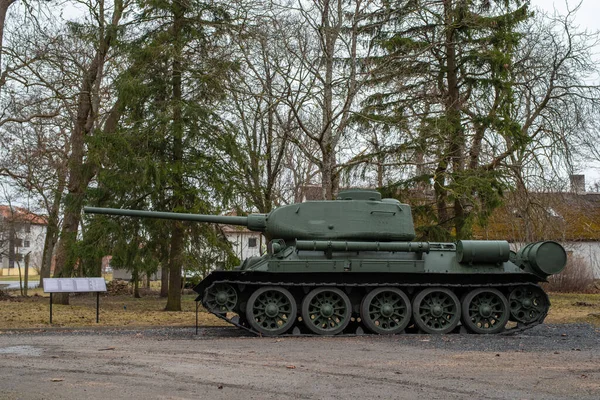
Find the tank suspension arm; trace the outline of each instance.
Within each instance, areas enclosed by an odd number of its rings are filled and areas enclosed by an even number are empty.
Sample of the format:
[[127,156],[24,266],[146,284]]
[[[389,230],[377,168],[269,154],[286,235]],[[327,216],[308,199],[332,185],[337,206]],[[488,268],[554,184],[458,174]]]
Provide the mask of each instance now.
[[296,249],[301,250],[330,251],[376,251],[399,252],[420,252],[429,253],[429,242],[361,242],[339,241],[324,241],[296,240]]
[[253,214],[248,217],[242,216],[224,216],[180,213],[145,211],[108,208],[88,207],[84,207],[84,213],[126,216],[144,218],[153,218],[173,220],[177,220],[224,224],[245,226],[254,231],[264,231],[266,223],[264,214]]

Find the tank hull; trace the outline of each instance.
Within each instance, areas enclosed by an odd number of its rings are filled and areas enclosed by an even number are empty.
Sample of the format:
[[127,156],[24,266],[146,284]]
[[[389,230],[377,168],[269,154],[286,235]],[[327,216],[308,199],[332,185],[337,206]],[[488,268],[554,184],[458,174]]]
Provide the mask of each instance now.
[[[487,243],[488,248],[498,248],[496,257],[487,253],[483,259],[475,256],[477,248],[467,247],[467,255],[460,255],[454,243],[429,243],[425,246],[416,245],[408,246],[403,241],[402,251],[373,251],[373,245],[363,246],[358,241],[346,245],[351,251],[342,251],[341,244],[334,244],[330,247],[303,243],[245,262],[237,270],[212,272],[193,289],[199,294],[197,300],[218,317],[258,335],[274,336],[284,334],[352,334],[370,332],[381,334],[394,334],[406,332],[447,333],[465,330],[477,333],[499,333],[511,329],[526,329],[543,322],[549,308],[549,299],[538,284],[546,279],[511,261],[504,253],[505,245]],[[218,296],[235,292],[229,307],[218,302]],[[269,306],[275,310],[286,310],[284,318],[268,317]],[[328,315],[337,307],[341,309],[340,316]],[[393,314],[383,317],[386,311]],[[361,252],[362,247],[370,249]]]

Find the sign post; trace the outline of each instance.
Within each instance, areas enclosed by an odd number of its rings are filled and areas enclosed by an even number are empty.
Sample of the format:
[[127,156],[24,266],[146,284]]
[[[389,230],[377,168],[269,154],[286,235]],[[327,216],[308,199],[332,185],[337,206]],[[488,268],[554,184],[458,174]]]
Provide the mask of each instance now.
[[96,292],[96,322],[99,323],[99,292],[107,292],[105,278],[44,278],[43,280],[45,293],[50,293],[50,324],[52,324],[52,294],[55,293],[91,292]]

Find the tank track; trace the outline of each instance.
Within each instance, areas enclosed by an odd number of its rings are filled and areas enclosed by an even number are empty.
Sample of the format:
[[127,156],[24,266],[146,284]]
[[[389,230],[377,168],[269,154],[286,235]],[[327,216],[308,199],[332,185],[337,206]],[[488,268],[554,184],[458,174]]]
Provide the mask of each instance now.
[[[262,337],[262,333],[242,324],[239,317],[230,318],[224,313],[210,311],[206,303],[206,298],[207,294],[211,288],[219,284],[264,286],[301,287],[336,287],[340,288],[347,287],[408,287],[422,289],[433,287],[450,288],[501,288],[521,286],[529,286],[537,288],[544,294],[548,307],[545,312],[541,313],[540,317],[534,321],[527,323],[518,322],[514,328],[505,329],[496,335],[514,335],[528,330],[543,323],[546,317],[550,305],[550,301],[546,292],[537,284],[525,282],[519,283],[473,284],[449,284],[423,283],[419,284],[379,283],[357,284],[347,283],[343,283],[306,282],[302,283],[292,282],[264,282],[237,280],[220,280],[214,282],[206,288],[202,301],[202,305],[212,314],[225,321],[254,335]],[[316,337],[321,335],[309,333],[304,333],[295,325],[291,333],[282,334],[277,336],[295,336]],[[347,333],[343,332],[335,336],[358,336],[371,333],[366,332],[359,326],[355,333]],[[465,333],[462,328],[460,328],[460,333]]]

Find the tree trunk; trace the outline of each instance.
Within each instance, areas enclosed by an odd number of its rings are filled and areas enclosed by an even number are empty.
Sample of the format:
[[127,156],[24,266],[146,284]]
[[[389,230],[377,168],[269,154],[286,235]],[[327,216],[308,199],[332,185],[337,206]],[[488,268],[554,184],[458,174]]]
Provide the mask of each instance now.
[[5,23],[5,21],[8,9],[16,0],[0,0],[0,67],[1,65],[2,56],[3,50],[3,35]]
[[[434,189],[438,219],[438,225],[444,226],[448,220],[448,214],[446,201],[447,197],[447,192],[445,179],[447,171],[447,166],[448,164],[447,157],[443,156],[439,162],[434,175]],[[428,238],[428,240],[441,240],[441,238]]]
[[136,267],[133,272],[132,275],[133,288],[133,292],[134,298],[141,298],[139,290],[139,274]]
[[52,207],[50,211],[47,226],[42,259],[42,263],[40,271],[40,287],[43,287],[43,279],[50,277],[51,268],[54,251],[58,239],[59,227],[58,227],[60,203],[65,182],[63,176],[62,185],[59,181],[59,188],[56,192]]
[[[182,55],[182,29],[184,21],[184,5],[175,0],[172,8],[174,17],[173,28],[173,38],[175,45],[173,65],[173,76],[172,80],[173,96],[173,158],[172,156],[174,174],[173,181],[173,209],[178,211],[184,204],[182,161],[183,157],[183,127],[182,104],[182,67],[180,59]],[[172,230],[169,263],[169,289],[165,311],[181,311],[181,276],[184,229],[182,221],[172,221]]]
[[[20,293],[22,297],[24,295],[23,290],[23,279],[21,269],[21,265],[20,261],[16,261],[17,264],[19,276],[19,281]],[[17,252],[17,256],[19,255]]]
[[[71,152],[68,162],[68,193],[66,197],[65,212],[58,247],[54,277],[70,276],[76,264],[76,259],[74,251],[84,198],[85,192],[89,183],[94,176],[85,170],[83,160],[85,151],[84,142],[85,136],[91,131],[95,124],[97,116],[93,106],[94,89],[97,89],[96,81],[101,78],[101,73],[109,48],[116,35],[116,29],[123,11],[123,1],[115,1],[112,23],[105,36],[101,37],[96,54],[89,67],[84,74],[81,91],[78,98],[78,108],[75,123],[70,139]],[[69,297],[67,293],[61,293],[53,296],[53,303],[69,305]]]
[[27,253],[24,257],[24,265],[25,263],[24,270],[24,277],[23,294],[26,298],[28,295],[29,273],[30,253]]
[[183,241],[184,232],[183,229],[183,225],[181,221],[172,221],[171,253],[169,261],[169,287],[167,300],[166,311],[181,311],[181,277]]
[[43,278],[50,278],[53,257],[55,248],[58,241],[59,229],[59,215],[62,198],[66,183],[66,179],[65,172],[58,170],[58,184],[54,196],[47,223],[45,240],[42,258],[42,263],[40,271],[40,287],[43,288]]
[[167,297],[168,295],[169,274],[168,253],[166,253],[167,255],[161,263],[161,284],[160,297]]
[[[64,218],[58,245],[54,277],[70,277],[76,264],[75,246],[85,191],[91,178],[86,179],[83,169],[84,145],[84,138],[88,131],[88,120],[91,116],[91,99],[90,94],[96,77],[94,72],[92,77],[88,77],[84,81],[81,93],[78,100],[78,110],[76,122],[70,138],[71,153],[68,164],[69,175]],[[65,293],[60,293],[53,296],[53,303],[69,305],[69,296]]]
[[322,111],[322,139],[321,143],[322,161],[322,168],[321,166],[323,194],[325,200],[329,200],[333,199],[334,191],[335,144],[333,142],[333,80],[334,58],[335,45],[339,31],[330,23],[330,0],[323,1],[322,26],[322,36],[324,43],[325,74],[324,83],[324,89]]
[[[460,111],[461,111],[459,87],[458,82],[458,67],[456,58],[455,13],[451,2],[445,2],[444,6],[445,10],[445,17],[446,31],[445,44],[447,59],[447,72],[446,76],[448,85],[445,108],[449,138],[449,148],[452,167],[452,171],[460,180],[460,173],[464,171],[464,151],[465,141],[464,132],[461,123]],[[456,196],[454,203],[454,224],[457,240],[469,235],[466,234],[466,217],[463,203],[460,196]]]

